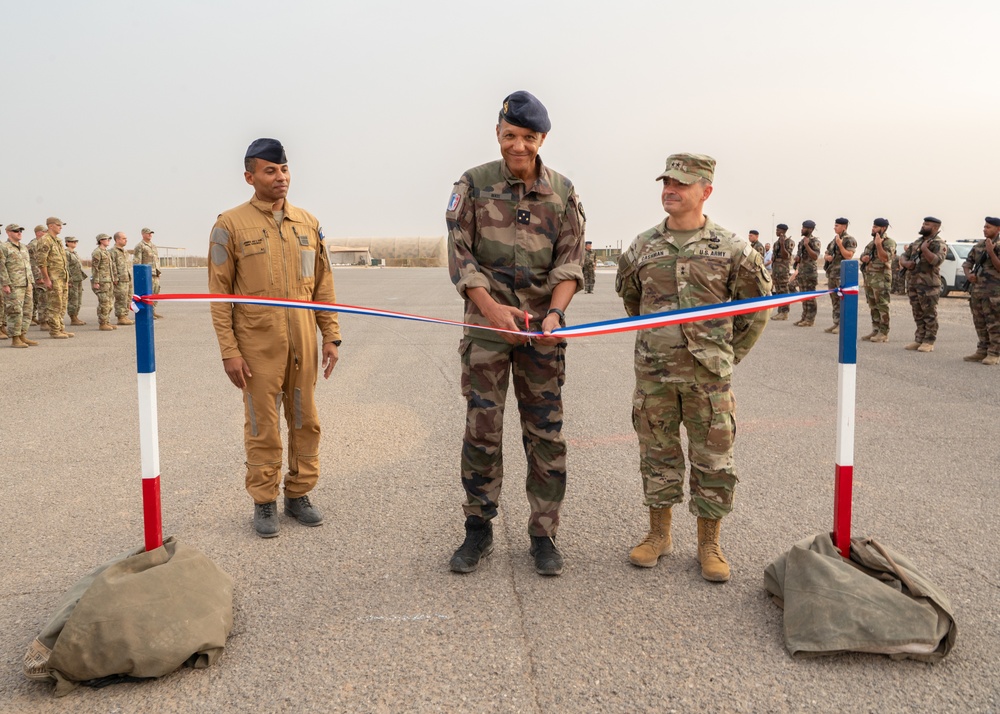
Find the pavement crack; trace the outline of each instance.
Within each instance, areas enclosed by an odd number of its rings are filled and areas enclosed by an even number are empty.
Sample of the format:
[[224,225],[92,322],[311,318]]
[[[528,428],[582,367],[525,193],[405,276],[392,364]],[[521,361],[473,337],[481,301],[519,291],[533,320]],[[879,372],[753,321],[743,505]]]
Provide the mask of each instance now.
[[[539,700],[538,681],[534,651],[525,626],[526,614],[522,595],[518,588],[518,582],[513,561],[513,555],[510,559],[509,577],[518,613],[518,621],[523,650],[526,654],[528,667],[527,675],[532,696],[533,710],[539,714],[543,711]],[[511,527],[505,518],[504,525],[504,530],[509,542],[513,542]]]

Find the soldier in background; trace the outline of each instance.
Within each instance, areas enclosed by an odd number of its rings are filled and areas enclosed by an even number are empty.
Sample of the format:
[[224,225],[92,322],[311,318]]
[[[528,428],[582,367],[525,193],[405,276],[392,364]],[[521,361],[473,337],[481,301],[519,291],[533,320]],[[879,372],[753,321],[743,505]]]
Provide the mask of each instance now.
[[876,218],[872,228],[872,239],[866,246],[860,260],[865,274],[865,294],[870,310],[872,322],[872,332],[860,339],[877,343],[887,343],[890,325],[891,257],[896,255],[896,242],[886,234],[889,223],[887,219]]
[[124,232],[119,231],[114,234],[115,246],[109,250],[112,261],[112,276],[114,288],[114,308],[118,325],[133,325],[134,323],[128,316],[133,294],[133,282],[131,258],[125,248],[127,241],[127,237]]
[[[840,270],[842,261],[852,259],[857,247],[857,240],[847,233],[849,222],[847,218],[838,218],[835,222],[835,237],[827,246],[824,258],[828,289],[835,290],[840,286]],[[833,308],[833,325],[823,332],[836,334],[839,330],[841,303],[840,295],[836,292],[830,294]]]
[[891,290],[892,294],[906,295],[905,282],[905,277],[899,262],[899,255],[895,252],[892,257],[892,286]]
[[87,323],[79,319],[79,312],[82,300],[82,282],[88,277],[84,270],[80,259],[76,252],[78,242],[76,238],[69,236],[65,240],[69,276],[67,310],[71,320],[70,325],[86,325]]
[[91,287],[98,300],[97,314],[99,323],[99,331],[114,331],[117,327],[110,324],[110,317],[114,302],[114,267],[111,254],[108,249],[110,242],[110,236],[102,233],[96,237],[97,245],[91,256]]
[[592,241],[585,241],[585,251],[583,261],[583,270],[585,289],[585,293],[593,293],[596,275],[596,257],[592,249]]
[[72,338],[75,334],[65,331],[64,320],[68,299],[68,261],[65,248],[58,237],[65,225],[59,218],[51,217],[47,219],[48,231],[41,238],[35,251],[36,258],[43,283],[47,290],[45,319],[43,323],[48,328],[50,337],[54,339]]
[[[531,512],[528,529],[536,573],[559,576],[565,563],[555,541],[566,484],[566,444],[561,432],[563,419],[561,391],[565,373],[565,341],[548,335],[565,323],[565,312],[574,294],[582,288],[585,217],[571,180],[545,166],[537,154],[552,127],[544,105],[530,93],[518,90],[504,99],[497,121],[496,135],[502,159],[467,170],[455,184],[446,212],[451,279],[465,302],[464,322],[514,331],[530,328],[547,336],[529,340],[523,336],[467,328],[460,345],[462,395],[468,400],[461,463],[461,479],[465,494],[465,539],[448,563],[453,572],[471,573],[493,549],[492,519],[496,517],[503,478],[503,415],[511,372],[521,420],[522,438],[528,466],[526,489]],[[516,272],[512,269],[510,257],[516,246],[519,258]]]
[[919,232],[920,237],[908,246],[900,260],[901,265],[907,270],[908,295],[916,327],[914,342],[907,345],[904,349],[925,352],[933,351],[938,329],[937,306],[941,291],[940,276],[940,267],[947,254],[947,245],[939,235],[941,220],[929,215],[924,219]]
[[[788,226],[783,223],[776,225],[776,239],[773,247],[771,271],[773,282],[773,289],[775,294],[784,294],[789,292],[789,279],[791,263],[794,256],[795,248],[794,241],[787,234]],[[770,319],[787,321],[790,311],[790,306],[784,305],[778,308],[776,314]]]
[[764,245],[759,242],[759,231],[755,229],[749,230],[748,239],[751,246],[761,257],[763,259],[766,253]]
[[45,324],[46,296],[47,291],[43,283],[41,274],[35,254],[37,248],[46,232],[45,226],[37,225],[34,229],[35,238],[29,242],[28,246],[34,280],[33,291],[33,313],[31,325],[39,325],[42,329],[46,328]]
[[31,262],[27,247],[21,244],[23,228],[16,224],[6,225],[7,242],[0,244],[0,294],[3,298],[6,327],[14,348],[25,348],[31,346],[37,346],[37,342],[26,338],[33,311],[33,276]]
[[[816,290],[818,279],[817,261],[821,250],[821,244],[818,238],[813,235],[816,224],[811,219],[802,222],[801,233],[802,237],[798,245],[795,261],[796,269],[791,281],[795,284],[796,290],[802,292],[811,292]],[[816,298],[802,302],[802,312],[800,320],[793,324],[797,326],[810,327],[814,325],[818,308]]]
[[[151,242],[154,231],[148,228],[142,228],[141,234],[142,239],[133,250],[133,265],[143,264],[151,266],[153,294],[160,294],[160,278],[161,272],[157,246]],[[157,302],[152,303],[154,319],[161,319],[162,315],[156,312]]]
[[[649,518],[649,533],[629,554],[630,563],[642,567],[655,567],[660,557],[672,552],[671,507],[684,499],[685,462],[679,427],[685,425],[690,459],[690,510],[698,519],[698,557],[704,579],[720,583],[730,578],[730,568],[719,544],[720,520],[731,511],[737,478],[733,455],[736,404],[731,385],[733,367],[748,353],[767,324],[767,310],[751,314],[716,318],[636,332],[634,367],[637,381],[633,399],[633,423],[639,440],[640,466]],[[758,252],[703,214],[703,205],[713,191],[715,160],[707,155],[671,154],[659,179],[663,181],[661,201],[668,218],[637,237],[619,260],[616,288],[630,316],[771,295],[771,279]]]
[[965,361],[981,363],[985,365],[997,365],[1000,361],[1000,238],[1000,217],[987,217],[983,228],[984,240],[977,243],[969,253],[963,265],[963,270],[970,286],[970,307],[978,339],[976,352],[963,358]]

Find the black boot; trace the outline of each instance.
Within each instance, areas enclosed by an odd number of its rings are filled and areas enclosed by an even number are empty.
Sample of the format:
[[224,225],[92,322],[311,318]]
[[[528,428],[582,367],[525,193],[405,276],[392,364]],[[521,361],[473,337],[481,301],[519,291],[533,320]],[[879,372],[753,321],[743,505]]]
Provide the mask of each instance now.
[[546,536],[531,536],[531,544],[530,553],[534,558],[536,572],[542,575],[560,575],[564,565],[564,559],[554,542],[554,538]]
[[277,536],[279,531],[279,525],[276,506],[276,500],[271,502],[262,504],[255,504],[253,525],[257,535],[263,538],[269,538]]
[[491,522],[472,516],[468,516],[465,523],[466,536],[464,542],[455,552],[451,558],[449,564],[451,571],[459,573],[469,573],[476,570],[482,557],[489,555],[493,549],[493,531]]

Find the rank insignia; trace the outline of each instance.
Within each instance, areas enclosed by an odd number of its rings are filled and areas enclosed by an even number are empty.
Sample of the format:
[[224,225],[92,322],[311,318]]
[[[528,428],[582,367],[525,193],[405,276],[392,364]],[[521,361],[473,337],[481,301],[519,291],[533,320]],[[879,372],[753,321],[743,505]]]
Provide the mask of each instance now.
[[518,209],[516,213],[516,220],[518,224],[526,225],[530,223],[530,211],[522,209]]

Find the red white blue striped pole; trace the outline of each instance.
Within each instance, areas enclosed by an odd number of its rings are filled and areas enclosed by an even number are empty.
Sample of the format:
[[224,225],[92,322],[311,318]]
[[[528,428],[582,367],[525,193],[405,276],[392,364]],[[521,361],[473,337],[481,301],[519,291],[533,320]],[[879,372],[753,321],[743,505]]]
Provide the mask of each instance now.
[[[153,305],[133,302],[137,310],[135,330],[137,362],[141,463],[145,550],[149,552],[163,546],[160,490],[159,451],[158,440]],[[138,295],[152,295],[152,265],[134,265],[134,291]]]
[[855,427],[859,273],[858,260],[844,260],[840,267],[841,301],[839,338],[838,393],[836,447],[834,521],[832,539],[842,556],[849,559],[850,553],[853,478],[854,462],[854,433]]

